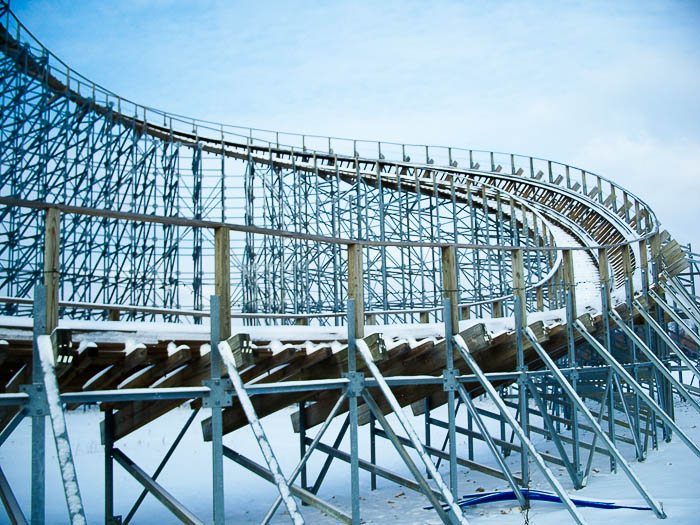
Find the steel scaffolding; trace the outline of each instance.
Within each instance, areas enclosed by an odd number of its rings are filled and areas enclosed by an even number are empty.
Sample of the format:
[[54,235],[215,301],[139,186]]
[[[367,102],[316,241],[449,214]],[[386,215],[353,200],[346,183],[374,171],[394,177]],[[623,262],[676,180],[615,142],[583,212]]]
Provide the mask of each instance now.
[[[700,411],[697,257],[660,230],[654,213],[643,201],[610,180],[572,166],[537,158],[488,151],[341,139],[235,127],[189,119],[132,103],[82,77],[40,44],[0,1],[0,313],[8,317],[0,331],[0,405],[0,447],[25,418],[31,418],[31,523],[45,522],[45,423],[48,416],[58,453],[70,522],[86,523],[64,412],[94,402],[104,411],[105,523],[130,523],[148,492],[183,523],[204,523],[157,479],[201,408],[209,415],[202,423],[203,439],[212,445],[212,519],[224,524],[227,486],[223,471],[224,457],[270,482],[278,497],[263,520],[266,524],[283,504],[293,523],[304,523],[301,501],[344,523],[361,523],[359,469],[369,471],[374,490],[378,476],[424,495],[443,523],[468,523],[459,500],[459,466],[506,480],[523,510],[530,506],[531,463],[537,467],[576,523],[585,523],[570,495],[547,465],[563,466],[575,491],[588,484],[594,453],[606,456],[659,518],[666,517],[662,505],[649,493],[619,445],[631,445],[636,461],[674,435],[699,459],[700,449],[674,421],[674,395]],[[187,401],[193,410],[152,476],[119,449],[120,439]],[[82,346],[64,321],[83,320],[82,331],[95,335],[99,321],[171,322],[196,334],[184,342],[167,333],[129,353],[102,341]],[[300,461],[291,473],[284,473],[264,430],[263,417],[289,406],[299,406],[291,424],[299,436]],[[333,460],[350,463],[351,508],[343,509],[316,495]],[[250,426],[266,462],[262,466],[224,443],[223,435]],[[114,482],[115,461],[144,487],[140,498],[123,514]],[[411,474],[411,479],[384,468],[375,453],[378,439],[388,439]],[[0,499],[13,523],[28,522],[9,482],[0,468]],[[371,459],[360,458],[358,427],[369,424]],[[316,330],[302,345],[284,325],[312,325]],[[328,458],[312,484],[307,459],[320,452]],[[260,325],[279,325],[281,352],[274,348]],[[536,434],[552,440],[557,454],[541,451],[532,441]],[[332,444],[323,442],[332,420],[346,418]],[[595,270],[595,276],[579,277],[575,256]],[[422,436],[404,407],[425,418]],[[579,300],[583,284],[595,289],[593,302]],[[475,439],[485,442],[489,457],[475,457]],[[446,430],[442,448],[431,442],[436,429]],[[447,404],[447,421],[435,418],[432,409]],[[473,402],[479,395],[490,399],[492,410]],[[209,317],[210,333],[193,330]],[[469,438],[466,449],[457,446],[457,434]],[[501,434],[489,430],[488,420],[497,421]],[[514,471],[510,455],[518,455],[520,472]],[[339,446],[349,432],[349,451]]]

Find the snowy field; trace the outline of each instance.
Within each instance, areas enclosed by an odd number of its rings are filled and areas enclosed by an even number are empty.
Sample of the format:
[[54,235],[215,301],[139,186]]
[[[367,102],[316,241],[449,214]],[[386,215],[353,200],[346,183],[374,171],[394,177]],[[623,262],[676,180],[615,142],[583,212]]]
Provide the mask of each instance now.
[[[621,450],[652,495],[662,502],[671,524],[697,524],[700,510],[700,461],[675,437],[671,443],[659,442],[659,450],[650,450],[647,461],[636,463],[631,445],[621,445]],[[158,480],[196,515],[209,522],[211,501],[211,445],[202,441],[198,420],[190,429]],[[96,410],[70,412],[67,421],[88,521],[92,523],[103,522],[103,452],[99,438],[100,413]],[[377,491],[371,491],[369,474],[361,470],[362,514],[365,523],[427,524],[440,522],[434,513],[422,509],[428,503],[424,496],[379,478]],[[259,522],[276,496],[274,487],[225,458],[226,521],[231,524]],[[189,409],[177,409],[154,423],[119,441],[116,446],[148,472],[152,472],[189,415]],[[644,505],[644,501],[622,472],[610,474],[607,456],[596,455],[590,484],[581,491],[574,491],[563,468],[552,465],[552,470],[572,496],[610,500],[623,504]],[[25,511],[29,509],[30,424],[25,420],[0,450],[0,463]],[[288,409],[264,418],[263,424],[285,472],[289,474],[298,460],[298,438],[292,432]],[[47,438],[47,523],[67,523],[67,513],[58,471],[53,439],[50,434]],[[514,502],[499,502],[466,509],[466,516],[472,524],[522,524],[526,519]],[[350,511],[349,466],[335,460],[319,496]],[[652,511],[582,509],[581,514],[591,523],[658,523]],[[140,492],[141,486],[115,463],[115,513],[125,515]],[[506,482],[460,467],[459,478],[459,495],[484,490],[507,489]],[[560,503],[533,502],[528,522],[538,525],[570,523],[569,514]],[[164,525],[179,522],[149,494],[135,516],[133,523],[157,523]],[[263,460],[249,429],[244,428],[224,437],[226,445],[262,464]],[[695,442],[700,442],[700,416],[684,403],[677,400],[677,422]],[[377,438],[379,465],[409,477],[409,473],[388,441]],[[309,507],[301,507],[308,523],[335,523],[330,518]],[[497,465],[483,444],[475,440],[475,460],[493,466]],[[326,455],[316,452],[310,461],[309,478],[311,483]],[[536,466],[532,463],[533,481],[530,487],[550,490]],[[361,457],[369,459],[368,426],[361,427]],[[533,438],[539,450],[554,452],[554,445],[538,435]],[[323,442],[331,442],[342,422],[342,417],[335,420]],[[467,456],[467,438],[458,437],[458,455]],[[442,444],[444,433],[435,428],[432,437],[433,444]],[[508,460],[514,472],[519,472],[519,457],[514,454]],[[280,508],[273,523],[288,523],[288,518]],[[420,434],[423,428],[423,417],[414,417],[414,425]],[[461,407],[457,421],[464,425],[465,413]],[[447,468],[444,461],[439,470],[447,481]],[[444,419],[444,407],[432,413]],[[480,399],[477,404],[490,409],[486,400]],[[196,419],[201,420],[205,415],[203,410]],[[590,442],[590,435],[583,433],[584,439]],[[0,523],[10,523],[4,515]],[[499,435],[495,424],[492,434]],[[342,446],[347,450],[347,438]]]

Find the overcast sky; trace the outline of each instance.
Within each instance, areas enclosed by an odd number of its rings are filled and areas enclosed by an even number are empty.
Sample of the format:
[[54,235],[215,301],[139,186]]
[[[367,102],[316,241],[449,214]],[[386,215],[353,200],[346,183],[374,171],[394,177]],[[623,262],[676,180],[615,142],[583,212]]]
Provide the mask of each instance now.
[[11,0],[12,9],[41,42],[83,75],[135,102],[194,117],[240,125],[304,133],[508,151],[563,161],[611,178],[650,204],[666,228],[682,243],[692,242],[696,252],[700,245],[700,2],[431,2],[425,1],[255,2],[139,0],[109,1],[65,1]]

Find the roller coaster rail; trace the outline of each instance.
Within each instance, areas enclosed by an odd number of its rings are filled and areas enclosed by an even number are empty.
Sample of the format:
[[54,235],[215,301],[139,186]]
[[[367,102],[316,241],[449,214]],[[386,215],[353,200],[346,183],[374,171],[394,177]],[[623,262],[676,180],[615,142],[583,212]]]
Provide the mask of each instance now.
[[[241,127],[194,119],[133,103],[81,76],[42,45],[4,4],[0,2],[0,353],[0,448],[27,417],[31,420],[31,465],[29,521],[15,495],[16,487],[0,468],[0,498],[12,523],[45,523],[46,417],[54,437],[70,523],[86,523],[87,516],[69,440],[70,409],[97,403],[103,414],[105,524],[130,523],[148,493],[183,523],[205,523],[156,479],[203,408],[202,437],[212,446],[211,517],[216,525],[225,523],[231,491],[224,478],[224,457],[268,481],[278,497],[262,521],[268,524],[282,504],[293,523],[304,523],[305,504],[342,523],[361,523],[360,470],[368,471],[373,491],[379,478],[423,495],[443,524],[468,523],[460,505],[458,468],[466,468],[507,482],[523,510],[528,509],[533,464],[577,524],[586,523],[569,494],[589,483],[595,454],[605,456],[659,518],[667,517],[662,504],[651,494],[632,466],[674,435],[699,460],[700,449],[674,420],[675,397],[700,411],[700,315],[695,288],[699,257],[664,232],[648,204],[611,180],[569,165],[535,157],[483,150],[348,139]],[[119,440],[185,403],[193,410],[153,475],[146,472],[118,447]],[[300,461],[291,473],[284,472],[265,432],[263,417],[295,405],[291,426],[299,436]],[[318,493],[333,461],[349,463],[349,510],[318,497]],[[259,464],[227,445],[225,434],[250,427],[266,463]],[[132,507],[125,506],[114,483],[115,462],[144,488]],[[384,468],[376,455],[377,439],[390,441],[411,477]],[[369,424],[370,460],[359,457],[359,426]],[[312,454],[327,457],[312,484],[307,463]],[[332,445],[323,441],[334,418],[345,419]],[[544,435],[557,452],[542,451],[532,437]],[[550,464],[565,468],[565,483],[552,474]],[[433,409],[447,404],[447,420],[434,417]],[[475,440],[484,442],[487,454],[476,454]],[[489,430],[489,420],[499,423],[500,436]],[[416,430],[415,417],[423,415],[423,433]],[[458,446],[457,434],[468,438],[466,447]],[[473,402],[484,395],[492,408]],[[339,446],[349,432],[349,451]]]

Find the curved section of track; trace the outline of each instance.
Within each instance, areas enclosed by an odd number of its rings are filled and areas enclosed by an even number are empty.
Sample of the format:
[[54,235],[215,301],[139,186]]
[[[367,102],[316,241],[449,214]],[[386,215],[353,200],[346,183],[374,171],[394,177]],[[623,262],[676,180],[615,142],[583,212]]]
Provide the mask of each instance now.
[[[536,158],[490,152],[490,170],[484,171],[472,159],[474,152],[469,150],[469,168],[460,168],[453,159],[461,150],[457,148],[438,148],[425,146],[426,163],[411,162],[405,152],[407,146],[401,144],[402,160],[390,160],[381,152],[389,150],[390,143],[377,143],[377,158],[368,158],[358,154],[357,141],[312,137],[317,142],[328,142],[328,151],[307,149],[303,135],[301,149],[279,144],[280,132],[273,132],[278,141],[264,140],[256,130],[249,129],[246,137],[236,128],[201,122],[133,104],[77,75],[39,43],[8,11],[5,15],[5,23],[0,29],[0,47],[17,68],[43,84],[54,100],[62,97],[70,99],[83,113],[91,111],[116,124],[131,129],[135,135],[146,134],[165,143],[177,143],[193,149],[242,160],[306,172],[324,178],[338,177],[349,182],[359,180],[377,187],[432,194],[447,198],[454,194],[465,200],[469,193],[477,193],[485,186],[519,198],[537,207],[542,214],[574,235],[581,243],[574,248],[603,246],[612,247],[610,258],[618,287],[623,283],[622,246],[658,233],[658,224],[655,215],[643,201],[607,179],[570,166],[546,161],[548,174],[534,169]],[[438,167],[431,157],[437,151],[449,151],[449,165]],[[352,144],[352,155],[334,153],[331,145]],[[493,160],[500,155],[510,159],[510,174]],[[16,24],[15,34],[33,40],[31,45],[22,44],[7,28]],[[54,67],[42,62],[37,56],[54,58]],[[563,167],[565,174],[555,175],[551,166]],[[66,81],[60,80],[57,74],[62,68]],[[125,109],[133,106],[133,116],[129,116]],[[192,127],[190,132],[182,130],[185,124]],[[156,125],[158,119],[170,125]],[[92,97],[80,94],[90,90]],[[32,52],[33,48],[41,49],[40,53]]]

